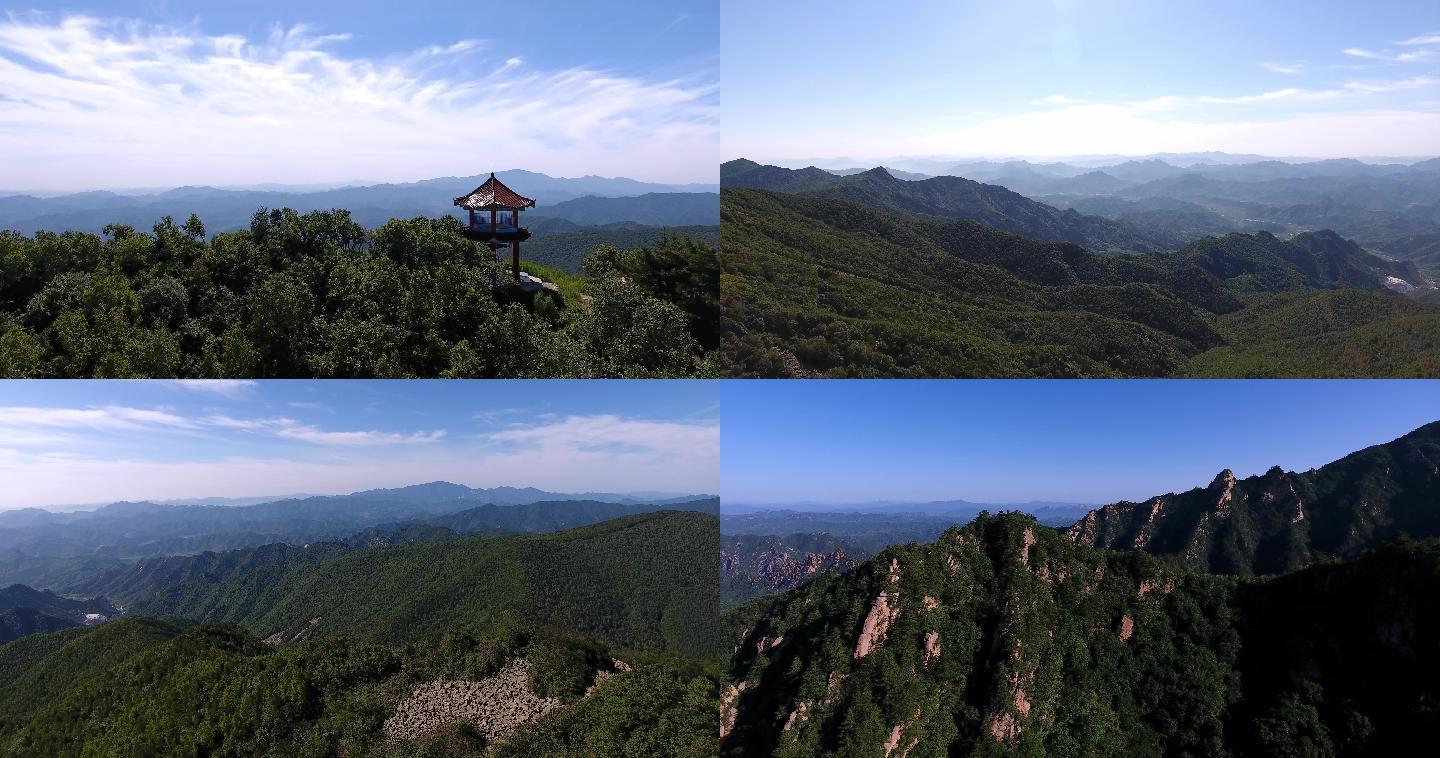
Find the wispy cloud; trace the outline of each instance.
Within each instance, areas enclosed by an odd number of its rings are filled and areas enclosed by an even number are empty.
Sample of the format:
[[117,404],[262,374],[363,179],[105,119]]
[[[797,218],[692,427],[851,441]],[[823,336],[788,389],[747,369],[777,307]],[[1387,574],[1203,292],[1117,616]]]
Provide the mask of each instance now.
[[1435,32],[1409,38],[1397,43],[1403,45],[1440,45],[1440,32]]
[[1263,68],[1274,73],[1286,74],[1291,75],[1300,73],[1303,69],[1303,64],[1298,63],[1286,64],[1275,62],[1266,61],[1259,64],[1261,68]]
[[[677,181],[712,176],[717,169],[718,84],[712,71],[681,78],[649,79],[588,67],[535,71],[517,57],[491,62],[481,41],[465,40],[383,60],[346,56],[335,48],[346,34],[322,34],[304,25],[276,31],[263,39],[205,34],[196,29],[76,15],[51,22],[37,16],[0,17],[0,153],[7,155],[5,183],[12,186],[86,186],[116,184],[352,179],[357,169],[400,180],[518,166],[561,175],[604,173]],[[486,157],[464,160],[467,151]]]
[[[719,424],[631,418],[601,414],[538,418],[475,438],[438,431],[346,431],[322,428],[282,417],[252,418],[212,415],[195,417],[187,423],[225,436],[198,454],[179,457],[140,446],[102,449],[31,447],[0,430],[0,480],[17,484],[0,490],[0,506],[213,496],[246,496],[275,491],[342,492],[444,479],[477,486],[530,485],[558,491],[716,491],[719,486]],[[4,419],[58,418],[68,425],[81,423],[51,408],[45,415],[0,408],[0,429]],[[137,443],[165,436],[166,427],[156,425],[130,437]],[[42,441],[50,429],[29,426]],[[77,434],[75,439],[94,440],[94,431]],[[132,414],[120,410],[109,415],[122,419]]]
[[446,435],[445,430],[404,434],[374,431],[325,431],[308,425],[296,425],[279,429],[275,434],[279,437],[298,440],[318,445],[348,447],[365,447],[399,445],[430,444],[441,441]]
[[1082,101],[1070,97],[1062,94],[1057,94],[1030,101],[1030,105],[1059,105],[1076,104]]
[[93,441],[98,433],[144,433],[219,430],[264,434],[273,437],[332,447],[368,447],[435,443],[445,438],[446,430],[399,432],[372,430],[329,430],[284,417],[270,418],[240,418],[217,414],[189,417],[163,410],[118,406],[84,408],[0,406],[0,439],[13,446],[30,447]]
[[196,424],[189,419],[161,410],[146,409],[120,406],[109,406],[93,408],[66,408],[9,406],[0,408],[0,427],[13,428],[41,428],[115,431],[120,430],[137,430],[147,427],[194,428]]
[[192,392],[212,394],[232,399],[243,397],[252,393],[257,384],[252,380],[242,380],[210,379],[208,380],[169,380],[172,385]]
[[630,419],[612,415],[570,416],[537,425],[516,425],[487,436],[492,441],[518,444],[530,448],[578,453],[611,447],[664,455],[677,451],[705,455],[719,455],[719,426],[711,423],[687,423]]
[[1351,47],[1341,51],[1348,56],[1372,60],[1392,62],[1423,62],[1435,58],[1435,51],[1428,49],[1422,49],[1398,53],[1385,53],[1362,48]]

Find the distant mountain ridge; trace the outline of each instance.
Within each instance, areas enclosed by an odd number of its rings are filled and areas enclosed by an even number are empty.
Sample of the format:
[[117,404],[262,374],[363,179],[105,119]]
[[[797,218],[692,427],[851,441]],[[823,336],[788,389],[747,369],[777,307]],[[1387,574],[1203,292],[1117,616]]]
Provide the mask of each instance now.
[[[183,187],[147,194],[132,195],[101,191],[41,198],[27,195],[0,196],[0,228],[31,234],[38,230],[100,232],[104,225],[115,223],[146,230],[166,214],[182,221],[192,213],[200,217],[211,234],[247,228],[256,209],[288,207],[302,212],[346,208],[357,222],[371,229],[393,218],[434,217],[458,213],[451,201],[472,190],[487,178],[487,174],[467,177],[450,177],[395,184],[383,184],[310,191],[262,190],[228,190],[209,187]],[[543,218],[588,226],[624,222],[663,226],[708,225],[715,222],[718,185],[667,185],[622,178],[586,177],[567,179],[524,170],[496,171],[497,178],[539,203],[532,213],[538,230],[544,231]],[[573,225],[556,231],[574,230]]]
[[847,200],[878,210],[978,221],[998,229],[1014,232],[1039,239],[1070,242],[1101,250],[1158,251],[1183,244],[1185,240],[1159,236],[1110,219],[1060,210],[1025,197],[1006,188],[952,176],[941,176],[911,181],[897,178],[881,167],[839,178],[819,169],[792,170],[745,161],[733,161],[722,166],[722,187],[802,193]]
[[1371,446],[1309,472],[1289,472],[1274,466],[1264,474],[1238,479],[1226,468],[1206,487],[1157,496],[1142,502],[1121,502],[1095,509],[1068,529],[1067,535],[1077,543],[1102,548],[1143,550],[1166,558],[1189,570],[1239,575],[1286,573],[1326,560],[1351,559],[1400,533],[1416,539],[1440,536],[1440,424],[1437,420],[1388,443]]
[[648,501],[613,493],[555,493],[532,488],[500,487],[482,490],[448,482],[435,482],[407,487],[373,490],[341,496],[321,496],[243,506],[166,505],[144,502],[117,502],[92,511],[55,513],[38,509],[0,512],[0,581],[14,581],[39,586],[64,586],[78,576],[117,567],[133,559],[250,547],[279,542],[298,544],[340,539],[367,528],[435,518],[487,505],[517,507],[532,503],[574,501],[581,510],[589,503],[604,502],[633,507],[631,512],[714,498],[704,495],[669,497]]

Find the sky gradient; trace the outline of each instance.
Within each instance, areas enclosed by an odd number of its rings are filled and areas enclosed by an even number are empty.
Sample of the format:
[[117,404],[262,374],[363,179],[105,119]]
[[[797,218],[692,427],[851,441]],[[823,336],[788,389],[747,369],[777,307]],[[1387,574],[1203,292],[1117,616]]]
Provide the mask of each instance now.
[[1407,0],[1376,5],[1326,0],[1320,2],[1229,0],[1199,3],[1160,3],[1137,0],[1019,0],[1008,2],[926,0],[882,6],[805,0],[780,4],[751,0],[726,2],[721,40],[724,101],[723,154],[761,160],[850,157],[862,163],[889,156],[1044,157],[1218,150],[1286,157],[1440,156],[1440,2]]
[[650,1],[601,6],[576,0],[490,6],[456,2],[388,3],[375,2],[237,3],[85,0],[47,8],[0,1],[0,190],[71,190],[199,185],[405,181],[522,168],[556,176],[607,175],[666,182],[714,182],[718,173],[718,5],[711,0]]
[[1207,485],[1223,467],[1244,478],[1277,465],[1288,470],[1308,470],[1367,446],[1387,442],[1440,417],[1440,381],[1240,381],[1059,381],[785,381],[725,381],[721,394],[724,411],[721,496],[728,504],[853,503],[882,500],[921,501],[956,499],[994,503],[1041,501],[1096,503],[1136,500]]
[[300,493],[334,494],[444,480],[475,487],[528,486],[559,492],[717,492],[719,484],[719,389],[713,382],[681,381],[245,381],[10,381],[0,384],[0,507],[213,497],[243,497]]

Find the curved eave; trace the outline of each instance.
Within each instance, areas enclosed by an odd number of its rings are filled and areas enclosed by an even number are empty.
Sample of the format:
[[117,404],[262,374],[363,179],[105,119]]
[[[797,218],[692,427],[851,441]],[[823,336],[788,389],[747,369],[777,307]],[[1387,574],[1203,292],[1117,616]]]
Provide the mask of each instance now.
[[525,204],[515,205],[507,205],[494,202],[482,205],[470,205],[468,197],[463,197],[454,199],[454,205],[460,207],[478,211],[482,211],[497,210],[495,211],[507,210],[512,211],[535,207],[536,201],[527,198]]

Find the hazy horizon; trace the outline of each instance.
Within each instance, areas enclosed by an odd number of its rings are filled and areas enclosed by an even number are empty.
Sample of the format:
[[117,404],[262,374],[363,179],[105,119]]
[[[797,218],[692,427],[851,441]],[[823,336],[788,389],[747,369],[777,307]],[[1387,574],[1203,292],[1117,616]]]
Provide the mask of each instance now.
[[729,382],[722,388],[726,453],[722,459],[722,501],[729,504],[798,503],[928,502],[959,499],[977,503],[1020,504],[1036,501],[1103,504],[1204,487],[1227,467],[1239,478],[1263,473],[1273,465],[1298,472],[1329,463],[1364,447],[1387,442],[1440,418],[1440,386],[1403,381],[1355,380],[1296,381],[1270,380],[985,381],[911,380],[899,383],[862,380],[817,382]]
[[[1207,151],[1314,156],[1321,159],[1365,154],[1440,155],[1440,11],[1434,3],[1411,1],[1387,4],[1385,11],[1341,2],[1302,3],[1297,0],[1259,4],[1235,0],[1193,5],[1133,3],[1122,0],[1020,0],[999,5],[922,0],[884,10],[803,0],[781,6],[744,0],[728,5],[722,20],[721,50],[726,99],[722,153],[764,160],[803,155],[1021,155],[1044,156]],[[883,42],[858,50],[856,34],[879,35]]]
[[337,494],[446,480],[474,487],[531,486],[554,492],[719,492],[718,391],[700,382],[677,380],[615,383],[532,380],[448,381],[232,381],[100,380],[65,382],[9,382],[0,411],[0,478],[13,484],[0,493],[0,509],[112,502],[255,497],[281,492]]

